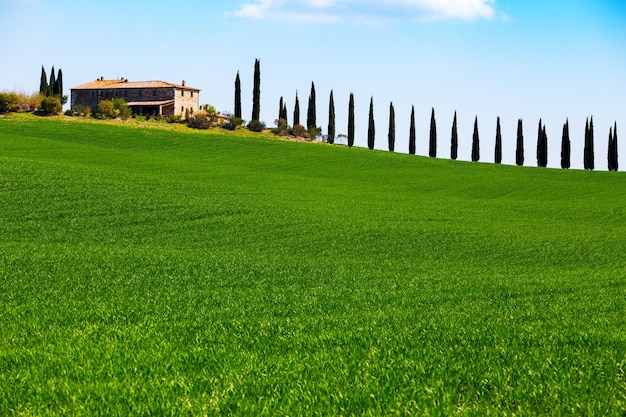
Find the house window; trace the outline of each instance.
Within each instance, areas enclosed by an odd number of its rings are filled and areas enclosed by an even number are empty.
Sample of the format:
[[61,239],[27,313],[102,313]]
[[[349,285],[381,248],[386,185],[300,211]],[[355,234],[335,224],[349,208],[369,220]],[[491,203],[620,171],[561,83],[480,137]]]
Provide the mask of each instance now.
[[157,90],[155,90],[157,89],[153,90],[153,96],[157,96]]
[[181,113],[184,113],[184,108],[185,107],[181,106]]
[[181,91],[181,97],[184,97],[184,91]]
[[141,90],[139,90],[139,97],[143,97],[143,91]]
[[127,89],[124,93],[125,97],[128,97],[128,92]]
[[92,97],[95,97],[95,91],[92,91],[91,94]]
[[192,98],[193,98],[194,93],[192,90],[190,93]]

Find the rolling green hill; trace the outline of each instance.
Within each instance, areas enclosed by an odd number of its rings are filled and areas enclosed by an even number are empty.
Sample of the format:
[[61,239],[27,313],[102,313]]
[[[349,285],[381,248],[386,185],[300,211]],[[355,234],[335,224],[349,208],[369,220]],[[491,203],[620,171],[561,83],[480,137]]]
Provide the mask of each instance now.
[[571,171],[458,162],[362,149],[300,143],[214,131],[202,132],[29,116],[0,117],[0,415],[622,415],[626,414],[626,179],[624,173]]

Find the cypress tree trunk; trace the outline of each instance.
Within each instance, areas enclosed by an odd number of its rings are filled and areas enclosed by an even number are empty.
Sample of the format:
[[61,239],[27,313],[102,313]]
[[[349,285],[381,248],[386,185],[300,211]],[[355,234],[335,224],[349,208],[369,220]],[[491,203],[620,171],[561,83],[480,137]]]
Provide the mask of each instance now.
[[236,77],[235,82],[235,86],[234,109],[234,116],[240,119],[242,118],[241,97],[241,89],[240,76],[238,71]]
[[375,141],[375,130],[374,113],[373,98],[372,96],[370,103],[369,113],[368,134],[368,147],[371,151],[372,150],[374,149]]
[[409,143],[409,154],[415,155],[416,151],[416,130],[415,115],[414,106],[412,106],[410,122]]
[[388,147],[390,152],[394,152],[395,146],[395,112],[394,107],[392,101],[390,104],[389,116],[389,120],[388,143]]
[[434,158],[437,154],[437,137],[436,126],[435,113],[434,108],[432,108],[430,125],[429,144],[429,156]]
[[355,133],[355,126],[354,103],[354,98],[353,93],[350,94],[349,105],[348,128],[348,146],[351,147],[354,145]]
[[524,162],[524,154],[523,131],[523,126],[522,119],[518,119],[517,133],[516,156],[516,165],[523,166]]
[[49,91],[48,84],[48,80],[46,72],[43,66],[42,66],[40,83],[39,92],[41,94],[45,96],[48,94],[48,89]]
[[334,102],[333,89],[330,93],[329,106],[329,111],[328,134],[328,141],[330,144],[334,144],[335,136],[335,106]]
[[255,61],[254,77],[253,96],[253,104],[252,115],[251,119],[255,121],[260,121],[260,85],[261,81],[260,76],[260,62],[257,58]]
[[567,119],[563,127],[561,147],[561,169],[570,169],[570,162],[571,144],[569,136],[569,126]]
[[450,156],[452,160],[456,160],[458,156],[458,142],[457,119],[457,115],[455,110],[454,116],[451,133],[451,152]]
[[316,96],[314,83],[312,81],[311,88],[311,92],[309,98],[308,110],[307,117],[307,129],[313,129],[317,127],[316,120]]
[[300,109],[299,100],[297,92],[296,93],[293,120],[293,126],[300,125]]
[[502,143],[501,132],[500,117],[497,117],[496,136],[495,142],[494,161],[497,164],[501,164],[502,158]]
[[49,82],[47,96],[52,96],[56,95],[55,87],[56,88],[57,87],[55,74],[54,65],[51,70],[50,80]]
[[477,120],[477,116],[476,115],[474,126],[473,138],[472,143],[472,153],[471,157],[473,162],[478,162],[480,158],[479,143],[479,137]]

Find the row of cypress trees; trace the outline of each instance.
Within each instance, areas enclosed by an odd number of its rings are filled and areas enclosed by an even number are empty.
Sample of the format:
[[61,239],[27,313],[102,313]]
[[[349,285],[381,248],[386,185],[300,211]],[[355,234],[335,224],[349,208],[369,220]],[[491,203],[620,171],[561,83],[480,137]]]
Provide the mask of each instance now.
[[59,69],[58,73],[56,76],[54,66],[52,66],[49,81],[46,73],[45,69],[42,65],[41,74],[39,92],[42,95],[46,97],[58,97],[62,104],[66,104],[68,97],[63,95],[63,76],[62,69]]
[[[589,170],[595,169],[593,116],[591,120],[587,119],[585,130],[584,169]],[[548,140],[545,126],[540,118],[538,126],[536,156],[538,167],[547,167],[548,153]],[[607,159],[609,171],[618,171],[617,123],[610,129]],[[565,120],[561,143],[561,168],[568,169],[571,165],[571,145],[569,135],[569,121]],[[316,97],[315,86],[312,81],[309,96],[306,127],[309,132],[319,132],[316,122]],[[255,62],[252,120],[259,120],[260,108],[260,63],[258,58]],[[524,152],[523,120],[518,118],[516,148],[516,165],[523,166],[525,161]],[[437,157],[437,130],[434,107],[431,112],[429,136],[429,157]],[[335,140],[335,108],[333,91],[331,89],[329,101],[328,134],[328,142],[332,144]],[[348,107],[348,129],[347,140],[349,148],[354,145],[354,96],[351,92]],[[374,104],[372,96],[369,108],[367,145],[369,149],[374,149],[375,139]],[[395,110],[392,101],[389,108],[388,151],[395,151]],[[480,142],[478,126],[478,118],[475,117],[472,141],[471,160],[475,162],[480,161]],[[458,156],[458,144],[457,115],[455,111],[451,133],[450,159],[456,160]],[[497,117],[494,163],[500,164],[502,160],[502,138],[500,121]],[[412,105],[409,134],[409,154],[416,154],[415,109]],[[239,73],[237,73],[235,84],[235,117],[241,117],[241,91]],[[300,124],[300,114],[298,93],[296,91],[293,119],[293,126]],[[279,120],[287,124],[287,109],[282,96],[279,105]]]

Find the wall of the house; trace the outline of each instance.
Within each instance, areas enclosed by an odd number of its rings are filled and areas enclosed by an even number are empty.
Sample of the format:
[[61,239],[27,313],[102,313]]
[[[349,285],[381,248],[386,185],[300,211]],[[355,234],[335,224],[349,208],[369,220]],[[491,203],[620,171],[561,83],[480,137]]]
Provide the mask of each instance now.
[[184,119],[187,108],[189,111],[190,115],[198,112],[199,108],[199,92],[190,90],[178,89],[174,89],[174,97],[175,101],[174,106],[174,111],[176,115],[181,115]]
[[158,88],[123,88],[109,89],[71,90],[71,106],[81,104],[86,107],[90,107],[92,111],[96,111],[98,103],[102,100],[109,100],[120,97],[125,99],[128,102],[175,100],[174,107],[168,106],[163,109],[163,116],[179,115],[184,117],[187,109],[192,114],[196,113],[199,109],[199,91],[195,91],[170,87],[160,87]]

